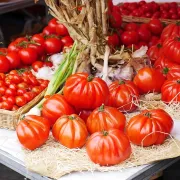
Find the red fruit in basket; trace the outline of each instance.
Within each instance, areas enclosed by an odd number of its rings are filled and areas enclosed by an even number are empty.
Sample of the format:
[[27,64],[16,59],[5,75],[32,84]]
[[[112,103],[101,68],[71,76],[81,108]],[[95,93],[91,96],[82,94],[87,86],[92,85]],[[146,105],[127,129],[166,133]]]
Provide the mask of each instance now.
[[65,46],[69,46],[69,44],[73,45],[74,41],[70,36],[66,36],[62,38],[61,41],[64,47]]
[[118,11],[115,11],[111,12],[109,19],[110,17],[110,21],[111,27],[116,28],[120,28],[122,24],[122,19],[121,15]]
[[154,19],[160,18],[161,14],[160,12],[155,12],[152,16],[152,18],[156,18]]
[[171,19],[177,20],[179,17],[177,14],[172,14],[171,17]]
[[148,44],[149,47],[156,45],[159,43],[159,38],[156,36],[152,36],[151,39]]
[[50,127],[48,120],[40,116],[32,115],[28,115],[22,120],[21,120],[16,129],[17,136],[22,146],[30,150],[33,150],[39,147],[45,143],[49,137]]
[[152,13],[148,12],[146,12],[145,15],[146,18],[151,18],[152,17]]
[[10,69],[10,64],[8,60],[5,56],[1,55],[0,56],[0,73],[7,73]]
[[0,86],[0,96],[6,95],[5,94],[5,92],[7,88],[5,87],[7,86]]
[[149,26],[149,30],[150,30],[152,34],[156,35],[160,35],[161,34],[163,30],[163,26],[162,22],[158,19],[151,19],[148,24]]
[[172,16],[167,12],[163,12],[160,17],[163,19],[168,19]]
[[6,100],[11,104],[14,105],[15,103],[15,97],[13,96],[9,96],[9,98],[8,96]]
[[22,96],[28,91],[26,89],[22,88],[18,88],[17,90],[17,94],[18,96]]
[[151,33],[148,29],[144,28],[141,28],[141,27],[137,30],[139,37],[140,40],[145,42],[149,42],[151,38]]
[[23,96],[16,96],[15,101],[16,101],[16,105],[20,107],[25,106],[23,105],[27,104],[27,101],[25,97]]
[[50,27],[52,32],[56,33],[54,32],[56,32],[56,28],[58,24],[57,21],[57,20],[58,19],[55,18],[51,19],[48,23],[48,27]]
[[7,88],[5,92],[5,94],[7,97],[10,96],[16,96],[16,91],[10,88]]
[[121,36],[121,40],[124,45],[128,46],[133,44],[137,44],[139,39],[138,34],[136,31],[127,31],[123,32],[123,34]]
[[141,42],[138,43],[137,47],[138,49],[142,47],[143,46],[148,46],[146,42],[141,41]]
[[59,23],[58,23],[56,27],[56,31],[57,35],[64,36],[68,36],[69,34],[68,30],[63,24]]
[[6,100],[2,102],[2,107],[0,108],[7,110],[11,110],[13,106],[14,105],[10,103],[10,102]]
[[29,102],[35,97],[36,97],[37,94],[34,92],[26,92],[22,95],[25,97],[27,101],[28,102]]
[[114,48],[118,46],[120,45],[118,44],[120,44],[118,35],[115,33],[113,34],[108,36],[108,38],[107,42],[110,47]]
[[125,25],[124,30],[127,31],[134,31],[138,30],[139,26],[135,23],[129,23]]
[[12,110],[13,111],[15,111],[19,109],[20,108],[16,105],[13,105]]
[[35,61],[32,65],[32,69],[36,72],[41,68],[45,65],[44,64],[42,61]]

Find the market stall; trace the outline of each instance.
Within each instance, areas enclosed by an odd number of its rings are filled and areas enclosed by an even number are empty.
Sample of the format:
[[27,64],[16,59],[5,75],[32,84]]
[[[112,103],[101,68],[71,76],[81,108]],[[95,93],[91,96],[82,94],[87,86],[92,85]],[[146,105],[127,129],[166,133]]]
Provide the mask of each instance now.
[[50,20],[41,33],[26,37],[19,37],[9,44],[7,48],[0,49],[0,110],[0,146],[0,159],[2,163],[31,179],[93,179],[111,179],[120,179],[148,179],[158,172],[163,170],[180,159],[180,135],[178,130],[180,125],[179,105],[180,97],[179,93],[180,85],[180,59],[179,43],[180,33],[178,19],[180,19],[180,8],[177,2],[165,3],[147,2],[143,1],[136,3],[123,3],[116,1],[114,6],[111,0],[73,1],[64,0],[60,2],[52,0],[44,0],[54,18]]

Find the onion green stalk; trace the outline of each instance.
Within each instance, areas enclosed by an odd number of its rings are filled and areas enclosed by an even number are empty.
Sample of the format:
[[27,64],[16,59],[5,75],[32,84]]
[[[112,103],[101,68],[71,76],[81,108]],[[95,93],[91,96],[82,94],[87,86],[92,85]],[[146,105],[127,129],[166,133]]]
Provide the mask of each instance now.
[[[62,62],[59,66],[48,85],[47,90],[45,94],[45,96],[47,95],[51,95],[55,94],[60,87],[64,84],[66,80],[74,71],[74,67],[76,63],[78,56],[81,51],[82,50],[77,50],[77,43],[76,40],[73,46],[69,52],[65,56]],[[44,98],[43,100],[39,102],[36,106],[36,107],[40,108],[42,105],[44,101]],[[61,89],[61,91],[59,93],[63,91]]]

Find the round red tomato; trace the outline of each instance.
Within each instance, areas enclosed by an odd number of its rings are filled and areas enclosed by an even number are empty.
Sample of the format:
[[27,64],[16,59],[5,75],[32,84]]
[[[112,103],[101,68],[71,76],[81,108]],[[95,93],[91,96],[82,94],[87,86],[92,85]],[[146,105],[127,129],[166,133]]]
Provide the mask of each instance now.
[[66,36],[62,38],[61,41],[64,47],[65,46],[69,46],[69,44],[73,44],[74,43],[73,39],[69,36]]
[[55,34],[57,33],[53,30],[55,29],[50,28],[52,27],[46,26],[43,30],[42,32],[43,34],[48,36],[49,35]]
[[114,11],[110,13],[110,21],[111,27],[116,28],[120,28],[122,24],[122,20],[121,13],[118,11]]
[[161,109],[155,109],[151,110],[145,110],[143,111],[139,114],[131,118],[126,128],[126,133],[129,138],[130,141],[135,144],[141,146],[148,146],[162,144],[168,135],[171,131],[173,127],[173,121],[169,114],[163,110]]
[[166,80],[162,87],[161,92],[162,99],[165,103],[180,102],[180,93],[179,95],[180,89],[180,78],[173,78],[175,79]]
[[114,48],[118,46],[120,45],[118,44],[120,44],[118,35],[115,33],[113,34],[108,36],[108,38],[107,42],[110,47]]
[[86,125],[88,130],[90,134],[101,131],[106,130],[114,129],[118,129],[122,131],[124,131],[124,129],[126,121],[126,117],[120,111],[115,108],[107,106],[101,105],[100,107],[95,109],[90,115],[87,120]]
[[91,135],[88,140],[86,144],[86,150],[89,157],[93,162],[102,166],[107,166],[119,164],[121,162],[129,158],[132,152],[130,143],[127,136],[121,131],[117,129],[112,129],[108,131],[97,132]]
[[59,94],[56,94],[50,97],[44,102],[42,110],[42,116],[46,118],[50,121],[51,126],[55,123],[57,119],[64,115],[69,115],[74,113],[74,111],[72,107],[68,104],[64,97],[65,96],[63,96]]
[[7,73],[10,69],[10,64],[8,60],[5,56],[1,55],[0,56],[0,73]]
[[37,60],[38,56],[37,51],[32,48],[24,48],[20,50],[19,53],[20,58],[24,65],[30,65]]
[[52,28],[51,29],[52,32],[53,30],[54,34],[56,32],[56,28],[58,24],[57,21],[57,20],[58,19],[55,18],[51,19],[48,23],[48,27]]
[[124,28],[125,31],[137,31],[139,27],[138,26],[136,23],[127,23]]
[[42,117],[34,115],[28,115],[22,120],[21,120],[16,129],[17,136],[22,146],[30,150],[33,150],[39,147],[45,143],[49,137],[50,127],[48,120]]
[[25,106],[23,105],[27,104],[27,101],[25,97],[23,96],[16,96],[15,101],[16,101],[16,105],[20,107]]
[[72,75],[67,79],[67,80],[65,84],[63,94],[64,92],[64,96],[68,102],[69,103],[75,107],[79,109],[84,109],[92,110],[98,107],[103,104],[107,104],[108,102],[109,94],[109,90],[107,84],[101,78],[89,76],[88,73],[77,73]]
[[35,42],[40,44],[43,45],[45,40],[42,34],[36,34],[32,36],[32,40],[35,41]]
[[5,92],[7,88],[5,87],[7,86],[0,86],[0,96],[6,95],[5,94]]
[[41,68],[45,65],[44,64],[42,61],[35,61],[32,65],[33,70],[36,72]]
[[143,94],[151,92],[156,92],[160,93],[161,92],[161,88],[165,80],[165,78],[161,72],[156,69],[150,68],[149,67],[145,67],[145,68],[140,69],[134,78],[134,83],[138,88],[140,93]]
[[145,42],[149,42],[151,38],[151,33],[148,29],[144,28],[140,28],[137,30],[139,37],[140,40]]
[[151,19],[149,23],[148,22],[149,27],[149,31],[150,30],[152,34],[156,35],[160,35],[162,33],[163,29],[163,25],[159,19]]
[[28,91],[26,89],[22,88],[18,88],[17,91],[17,96],[22,96]]
[[27,47],[31,48],[35,50],[37,52],[38,56],[39,57],[43,56],[45,53],[44,45],[43,45],[36,43],[30,43],[30,45],[29,43]]
[[26,92],[22,94],[24,95],[23,96],[26,98],[27,102],[30,102],[36,95],[36,93],[32,92]]
[[149,47],[156,45],[159,43],[159,37],[155,36],[152,36],[151,40],[149,41],[148,46]]
[[14,96],[15,98],[16,94],[16,91],[10,88],[7,88],[5,92],[5,94],[7,97],[12,96]]
[[59,118],[53,126],[52,131],[53,137],[63,145],[69,148],[81,148],[86,142],[87,136],[88,138],[88,132],[85,123],[78,115],[74,114],[70,115],[66,115]]
[[137,107],[135,104],[136,101],[136,104],[139,99],[139,93],[137,88],[134,84],[134,83],[128,80],[122,81],[124,80],[119,80],[121,81],[116,81],[111,84],[110,84],[109,88],[110,94],[108,105],[113,107],[118,108],[118,110],[125,112],[130,112],[134,111]]
[[59,23],[57,23],[56,30],[57,35],[64,36],[68,36],[69,34],[67,29],[63,24]]
[[62,43],[60,39],[56,37],[54,37],[46,39],[44,44],[45,48],[47,54],[53,54],[61,52],[63,44]]
[[11,110],[13,106],[13,104],[11,104],[8,100],[4,100],[2,103],[2,107],[0,108],[7,110]]
[[6,57],[8,60],[10,64],[10,69],[15,69],[19,67],[21,63],[20,58],[17,52],[10,52],[8,53],[7,53]]
[[14,105],[15,103],[15,97],[13,96],[9,96],[8,98],[7,96],[7,100],[10,104]]
[[124,45],[128,46],[133,44],[137,44],[139,39],[138,34],[136,31],[126,31],[122,33],[121,36],[121,40]]

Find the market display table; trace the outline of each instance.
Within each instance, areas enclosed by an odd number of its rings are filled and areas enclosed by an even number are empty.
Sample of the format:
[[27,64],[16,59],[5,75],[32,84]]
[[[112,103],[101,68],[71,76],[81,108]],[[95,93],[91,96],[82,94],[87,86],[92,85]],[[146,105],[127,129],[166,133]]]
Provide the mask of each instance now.
[[[106,180],[112,179],[110,180],[132,180],[130,179],[137,180],[147,180],[151,178],[152,176],[165,169],[179,160],[180,160],[180,156],[179,158],[170,159],[162,161],[149,165],[140,166],[132,168],[124,169],[122,171],[114,172],[81,172],[75,172],[68,175],[66,175],[60,178],[60,180],[97,180],[101,179]],[[16,132],[12,131],[0,129],[0,163],[1,163],[10,168],[30,179],[35,180],[49,180],[49,178],[40,176],[39,174],[33,173],[29,171],[25,168],[24,161],[24,155],[15,133]],[[175,121],[174,128],[172,133],[176,138],[180,140],[180,133],[178,129],[180,129],[180,121]]]

